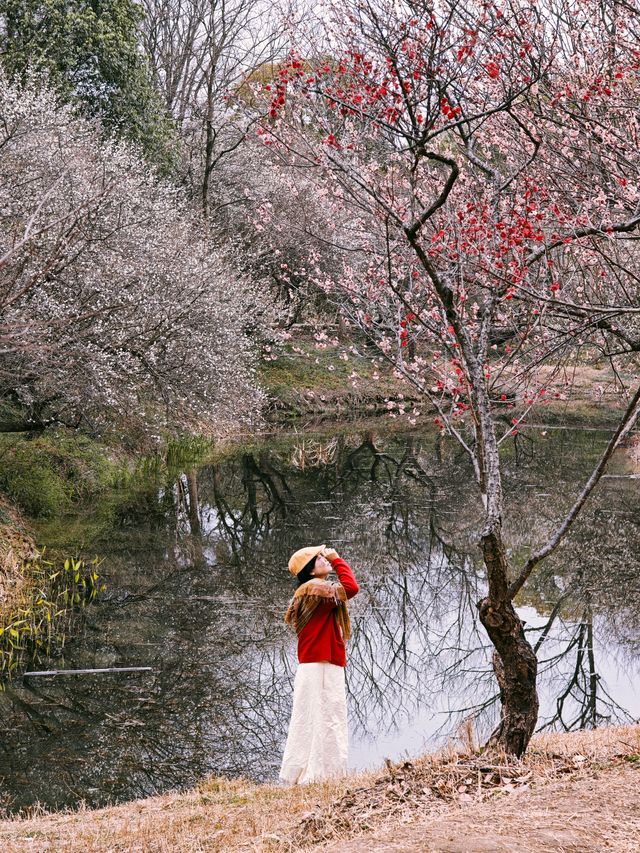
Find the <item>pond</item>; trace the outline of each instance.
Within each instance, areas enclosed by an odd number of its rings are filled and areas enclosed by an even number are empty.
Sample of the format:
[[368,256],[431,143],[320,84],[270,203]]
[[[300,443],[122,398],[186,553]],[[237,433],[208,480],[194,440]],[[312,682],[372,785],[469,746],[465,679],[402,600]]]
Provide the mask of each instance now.
[[[497,717],[496,693],[486,636],[477,621],[475,604],[484,591],[484,574],[475,542],[480,507],[469,467],[456,445],[428,428],[406,432],[353,427],[249,443],[217,461],[157,477],[148,472],[81,518],[68,519],[61,537],[82,542],[86,554],[100,553],[107,590],[87,611],[60,658],[38,668],[152,667],[154,672],[17,679],[0,697],[0,795],[10,811],[40,802],[49,808],[120,801],[190,786],[209,774],[275,780],[288,723],[295,666],[295,638],[281,620],[294,584],[286,568],[289,555],[302,545],[328,543],[352,565],[362,589],[352,606],[353,635],[347,655],[352,769],[365,768],[419,753],[457,735],[464,720],[473,717],[477,737],[485,737]],[[541,726],[572,728],[639,718],[638,664],[640,648],[640,502],[634,446],[619,451],[607,477],[561,549],[539,569],[517,602],[541,661]],[[514,565],[520,565],[568,508],[609,436],[603,430],[530,428],[503,445],[509,552]]]

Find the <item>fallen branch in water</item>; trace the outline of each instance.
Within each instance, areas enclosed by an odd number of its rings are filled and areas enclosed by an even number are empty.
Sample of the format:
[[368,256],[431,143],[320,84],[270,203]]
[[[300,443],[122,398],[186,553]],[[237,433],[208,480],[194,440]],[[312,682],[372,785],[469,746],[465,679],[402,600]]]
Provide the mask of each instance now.
[[97,674],[108,673],[155,671],[152,667],[111,667],[109,668],[79,669],[53,670],[47,671],[33,671],[24,673],[22,677],[45,676],[72,675]]

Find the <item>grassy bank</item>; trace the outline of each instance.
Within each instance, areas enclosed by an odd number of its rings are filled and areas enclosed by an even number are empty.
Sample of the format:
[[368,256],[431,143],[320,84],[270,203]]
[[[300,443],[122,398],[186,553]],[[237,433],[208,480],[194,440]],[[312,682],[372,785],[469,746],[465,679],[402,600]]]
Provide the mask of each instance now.
[[[282,424],[303,419],[335,420],[367,417],[391,413],[402,418],[414,417],[417,409],[423,417],[433,411],[431,405],[412,384],[399,376],[388,363],[363,348],[358,349],[333,337],[322,337],[317,342],[307,330],[267,353],[260,366],[260,379],[270,400],[265,413],[269,421]],[[614,374],[609,365],[602,363],[598,368],[586,363],[560,369],[552,365],[544,365],[538,369],[537,384],[550,386],[550,393],[538,402],[531,413],[530,421],[555,423],[573,426],[585,424],[608,426],[614,423],[626,404],[621,381],[628,387],[635,377],[631,374]],[[507,421],[527,409],[526,402],[515,395],[514,399],[496,407],[497,416],[503,411]]]
[[543,801],[548,790],[548,806],[552,812],[557,783],[569,789],[588,780],[606,805],[608,786],[620,771],[631,770],[640,782],[640,727],[634,726],[575,733],[537,735],[523,761],[509,761],[502,755],[480,754],[469,742],[398,765],[390,764],[382,771],[350,776],[338,782],[289,787],[255,784],[242,780],[209,779],[190,792],[167,794],[95,811],[81,810],[71,813],[37,813],[33,816],[0,821],[0,837],[3,851],[56,851],[60,853],[114,853],[118,851],[240,853],[251,851],[279,853],[310,849],[340,850],[348,842],[350,850],[373,850],[369,838],[448,815],[464,815],[464,810],[491,808],[495,802],[517,797],[519,818],[526,822],[527,797],[533,795]]
[[139,457],[71,430],[54,429],[35,435],[20,433],[0,434],[0,682],[46,655],[55,654],[63,648],[78,609],[95,597],[101,585],[95,548],[129,520],[145,510],[145,500],[150,495],[155,496],[167,473],[185,464],[200,461],[210,448],[210,442],[196,438],[168,441],[159,454]]
[[281,345],[265,355],[260,366],[259,378],[268,395],[269,401],[265,415],[271,421],[281,422],[309,416],[336,419],[387,412],[387,400],[403,401],[407,403],[417,402],[420,398],[414,388],[398,378],[388,364],[370,354],[363,354],[334,338],[317,342],[307,335]]

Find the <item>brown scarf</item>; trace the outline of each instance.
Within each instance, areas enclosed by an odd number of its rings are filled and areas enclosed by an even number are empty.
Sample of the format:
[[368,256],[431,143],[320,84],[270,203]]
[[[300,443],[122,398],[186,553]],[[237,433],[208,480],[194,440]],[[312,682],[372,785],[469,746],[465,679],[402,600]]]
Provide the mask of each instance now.
[[290,603],[284,618],[285,622],[295,629],[298,635],[308,623],[319,604],[330,601],[335,604],[334,616],[341,630],[344,641],[348,641],[351,635],[346,593],[341,584],[316,579],[312,579],[298,587]]

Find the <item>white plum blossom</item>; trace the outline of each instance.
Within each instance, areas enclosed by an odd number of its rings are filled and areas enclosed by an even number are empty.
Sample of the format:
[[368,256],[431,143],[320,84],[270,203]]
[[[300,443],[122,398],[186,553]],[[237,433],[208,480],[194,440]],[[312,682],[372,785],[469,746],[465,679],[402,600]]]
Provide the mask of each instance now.
[[236,425],[254,416],[263,401],[254,376],[254,346],[248,334],[261,324],[261,296],[238,272],[225,247],[217,246],[175,186],[159,180],[136,154],[123,145],[101,141],[100,127],[77,116],[70,107],[59,106],[51,90],[17,89],[3,82],[0,86],[0,324],[1,379],[4,397],[27,407],[32,422],[84,423],[98,429],[119,424],[145,435],[153,427],[218,429]]

